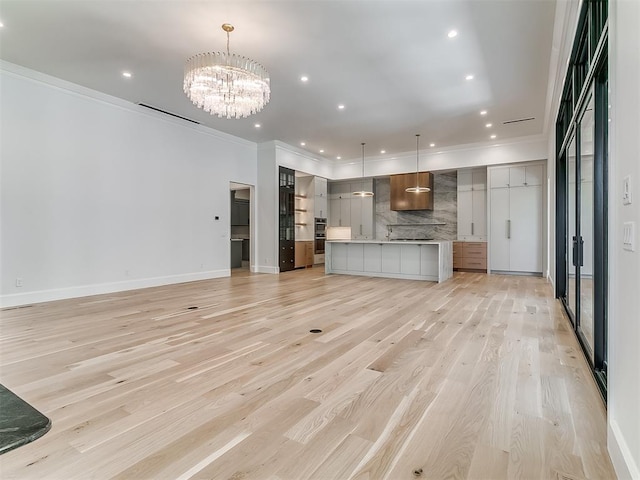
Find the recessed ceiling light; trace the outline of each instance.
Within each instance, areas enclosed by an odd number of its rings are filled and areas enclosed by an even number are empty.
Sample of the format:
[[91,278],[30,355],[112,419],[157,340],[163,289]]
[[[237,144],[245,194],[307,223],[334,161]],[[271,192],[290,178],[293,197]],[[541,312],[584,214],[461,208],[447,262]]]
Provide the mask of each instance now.
[[487,110],[482,110],[481,112],[480,110],[480,115],[484,115],[483,116],[487,114]]
[[474,75],[470,74],[466,76],[465,79],[468,80],[472,80],[474,77]]
[[300,142],[301,147],[302,146],[305,146],[307,144],[304,142]]
[[458,34],[459,33],[455,30],[452,30],[448,32],[448,38],[453,38],[457,36]]
[[386,150],[381,150],[380,152],[381,154],[385,154],[386,152]]
[[4,25],[1,21],[0,24],[0,28],[4,27]]
[[132,76],[132,74],[131,73],[127,71],[123,71],[122,74],[123,77],[127,78],[131,78]]
[[492,127],[492,123],[487,123],[485,126],[486,128],[490,128]]
[[324,149],[320,149],[319,152],[319,153],[323,153],[326,151]]
[[308,77],[303,75],[303,76],[300,77],[300,81],[303,82],[308,82],[309,78]]
[[496,137],[495,133],[494,135],[491,135],[490,137],[491,139],[495,139]]
[[430,143],[430,147],[435,147],[435,143]]
[[345,107],[345,105],[343,104],[339,104],[337,108],[340,110],[343,110]]
[[261,128],[261,124],[259,123],[257,123],[253,125],[255,126],[253,127],[257,128]]
[[341,160],[341,156],[337,156],[336,158],[337,160]]

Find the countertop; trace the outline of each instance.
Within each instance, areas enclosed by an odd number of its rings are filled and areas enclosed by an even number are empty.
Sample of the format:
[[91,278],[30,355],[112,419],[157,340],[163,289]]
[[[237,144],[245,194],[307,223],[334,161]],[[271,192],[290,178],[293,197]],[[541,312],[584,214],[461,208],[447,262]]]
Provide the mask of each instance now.
[[326,243],[346,243],[369,244],[414,244],[418,245],[429,244],[435,244],[439,245],[445,243],[451,243],[453,240],[374,240],[355,240],[351,239],[341,240],[335,239],[337,240],[327,240]]

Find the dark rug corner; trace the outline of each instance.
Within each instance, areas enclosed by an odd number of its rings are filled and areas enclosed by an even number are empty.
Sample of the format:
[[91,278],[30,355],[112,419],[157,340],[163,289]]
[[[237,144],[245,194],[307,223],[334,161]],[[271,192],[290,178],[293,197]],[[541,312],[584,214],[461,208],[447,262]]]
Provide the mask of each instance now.
[[11,450],[33,441],[45,434],[51,427],[51,420],[5,387],[0,384],[0,455]]

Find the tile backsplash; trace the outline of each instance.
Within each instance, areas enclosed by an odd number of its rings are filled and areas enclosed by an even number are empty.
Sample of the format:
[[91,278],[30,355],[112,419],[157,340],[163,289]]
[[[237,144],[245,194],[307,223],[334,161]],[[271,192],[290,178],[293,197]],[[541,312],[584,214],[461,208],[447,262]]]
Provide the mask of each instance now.
[[[375,179],[376,238],[381,240],[386,238],[389,232],[389,239],[408,238],[416,239],[457,240],[457,172],[434,173],[434,209],[417,211],[390,211],[390,181],[388,177]],[[387,226],[391,224],[412,224],[405,226],[392,226],[390,233]],[[435,226],[419,225],[432,222],[445,224]]]

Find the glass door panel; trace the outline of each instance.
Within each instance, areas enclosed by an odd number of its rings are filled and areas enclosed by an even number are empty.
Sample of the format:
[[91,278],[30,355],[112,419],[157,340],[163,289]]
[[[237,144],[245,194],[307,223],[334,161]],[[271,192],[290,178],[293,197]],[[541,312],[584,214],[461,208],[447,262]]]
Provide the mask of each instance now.
[[567,149],[567,209],[566,264],[567,279],[566,284],[566,295],[565,297],[571,320],[575,327],[577,308],[577,291],[575,257],[575,246],[577,241],[576,232],[576,150],[575,136],[573,137]]
[[580,154],[579,177],[580,181],[579,194],[580,228],[579,237],[580,259],[578,270],[580,276],[579,287],[579,316],[578,329],[582,334],[591,360],[593,363],[594,341],[594,291],[593,287],[594,269],[594,153],[593,145],[594,135],[594,107],[593,94],[591,93],[585,110],[580,121]]

